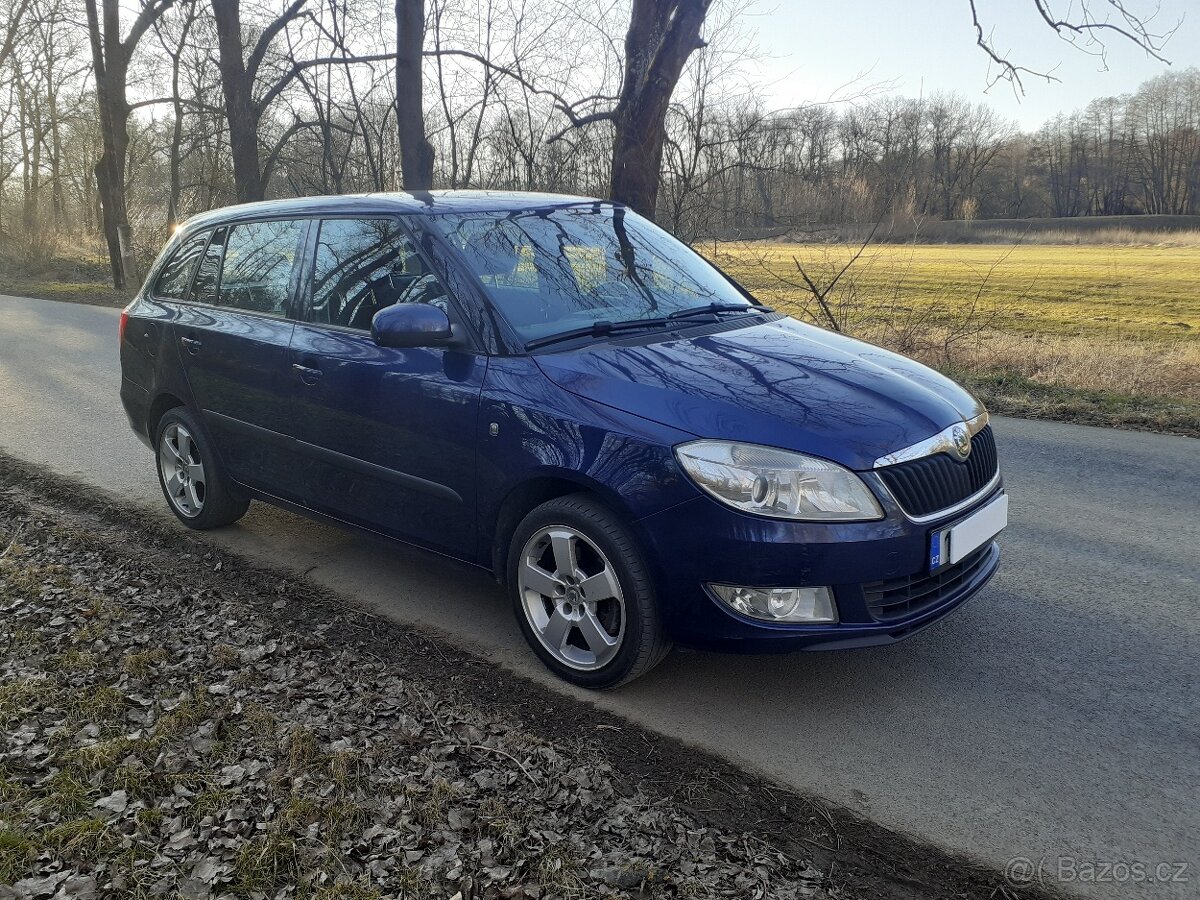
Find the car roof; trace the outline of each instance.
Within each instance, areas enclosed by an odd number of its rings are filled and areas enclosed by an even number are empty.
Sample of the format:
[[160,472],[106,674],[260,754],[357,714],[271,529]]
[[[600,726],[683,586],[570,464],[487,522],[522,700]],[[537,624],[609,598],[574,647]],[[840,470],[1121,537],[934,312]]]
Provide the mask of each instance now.
[[468,190],[438,190],[432,191],[394,192],[311,197],[257,202],[219,208],[196,215],[182,224],[181,231],[257,218],[295,216],[381,214],[405,214],[428,215],[450,212],[499,212],[562,207],[588,203],[618,204],[587,197],[531,192]]

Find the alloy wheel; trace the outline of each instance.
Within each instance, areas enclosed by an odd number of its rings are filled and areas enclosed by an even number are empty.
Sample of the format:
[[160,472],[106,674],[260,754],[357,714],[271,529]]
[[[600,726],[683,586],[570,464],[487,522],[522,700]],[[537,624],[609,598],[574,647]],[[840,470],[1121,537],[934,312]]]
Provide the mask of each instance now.
[[198,516],[203,509],[206,493],[206,474],[197,444],[188,430],[177,422],[171,422],[163,431],[160,441],[158,461],[167,495],[172,504],[181,515],[191,518]]
[[624,597],[615,569],[597,545],[575,528],[563,525],[553,525],[538,529],[524,545],[517,574],[517,584],[524,613],[539,641],[557,661],[574,669],[588,671],[601,668],[613,659],[621,648],[626,622]]

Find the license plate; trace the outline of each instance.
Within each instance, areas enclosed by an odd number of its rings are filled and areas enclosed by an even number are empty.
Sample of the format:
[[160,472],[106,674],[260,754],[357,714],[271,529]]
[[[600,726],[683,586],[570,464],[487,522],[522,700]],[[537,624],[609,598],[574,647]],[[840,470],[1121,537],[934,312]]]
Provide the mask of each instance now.
[[935,571],[943,566],[955,564],[996,536],[1007,524],[1009,499],[1005,493],[986,506],[953,525],[932,533],[930,548],[930,572]]

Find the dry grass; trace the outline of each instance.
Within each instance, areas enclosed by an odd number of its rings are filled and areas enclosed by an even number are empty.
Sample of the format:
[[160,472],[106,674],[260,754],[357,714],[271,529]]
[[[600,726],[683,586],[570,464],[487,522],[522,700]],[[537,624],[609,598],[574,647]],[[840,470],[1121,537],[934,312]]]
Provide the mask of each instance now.
[[124,306],[132,297],[132,291],[116,291],[111,287],[107,263],[98,249],[73,244],[65,238],[61,240],[51,239],[36,246],[0,244],[0,295],[19,296],[103,306]]
[[[1020,243],[1027,244],[1160,247],[1200,247],[1200,216],[1176,215],[1125,215],[1019,219],[953,220],[943,221],[910,217],[899,217],[883,220],[877,228],[871,223],[845,224],[812,229],[816,239],[861,243],[873,229],[879,242],[909,244],[939,244]],[[813,239],[798,231],[792,239],[799,242]]]
[[95,281],[80,282],[14,277],[7,277],[0,272],[0,295],[19,297],[32,297],[40,299],[116,308],[125,307],[133,297],[132,291],[117,291],[105,282]]
[[977,227],[962,239],[966,242],[986,244],[1012,244],[1017,242],[1034,245],[1145,247],[1150,248],[1200,248],[1200,230],[1162,231],[1145,230],[1118,226],[1085,231],[1060,228],[1036,230],[1023,230],[1019,228],[986,227],[986,223],[978,223]]
[[[998,328],[1018,333],[1091,335],[1107,338],[1177,339],[1182,336],[1200,339],[1200,254],[1191,249],[1175,248],[1014,245],[870,245],[839,285],[836,301],[857,319],[867,320],[880,315],[932,311],[932,324],[951,324],[960,318],[964,307],[978,296],[979,306]],[[790,314],[807,315],[807,292],[800,288],[796,260],[816,276],[830,276],[844,265],[856,248],[845,246],[756,243],[708,245],[699,247],[756,295]]]
[[[1004,371],[1039,384],[1068,387],[1155,398],[1181,400],[1200,404],[1200,341],[1180,341],[1159,343],[1073,336],[1018,334],[987,330],[975,336],[952,355],[949,366],[960,372],[975,375]],[[945,364],[937,352],[925,354],[917,352],[915,356],[924,362],[937,366]],[[862,336],[870,341],[873,336],[869,333]],[[938,344],[934,333],[932,344]]]
[[872,245],[838,278],[858,247],[767,243],[709,245],[701,248],[757,296],[784,312],[822,325],[828,322],[800,271],[801,267],[821,290],[836,280],[826,299],[832,317],[847,332],[914,357],[964,381],[999,412],[1200,435],[1200,252],[1182,247],[1008,245]]
[[968,386],[993,412],[1024,417],[1145,430],[1200,437],[1200,345],[1192,342],[1157,345],[1132,341],[1104,341],[1098,338],[1021,335],[982,331],[944,363],[939,352],[912,354]]

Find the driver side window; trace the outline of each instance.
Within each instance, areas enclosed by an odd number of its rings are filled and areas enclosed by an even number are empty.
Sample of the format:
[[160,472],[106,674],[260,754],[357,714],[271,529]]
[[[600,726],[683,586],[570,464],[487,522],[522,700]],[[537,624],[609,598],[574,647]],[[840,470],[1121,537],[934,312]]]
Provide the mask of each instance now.
[[427,267],[411,241],[393,219],[330,219],[321,221],[315,255],[310,312],[312,322],[369,331],[374,316],[379,310],[396,303],[428,303],[449,312],[447,294],[437,276]]

